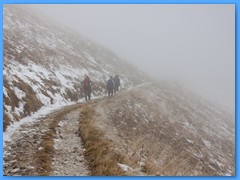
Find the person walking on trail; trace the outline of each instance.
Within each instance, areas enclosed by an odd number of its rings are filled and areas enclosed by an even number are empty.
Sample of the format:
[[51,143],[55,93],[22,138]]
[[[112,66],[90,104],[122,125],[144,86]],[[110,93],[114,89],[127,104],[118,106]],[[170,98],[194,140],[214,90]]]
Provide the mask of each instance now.
[[107,87],[108,97],[112,97],[113,95],[113,91],[115,86],[114,81],[112,76],[111,76],[107,83],[107,85],[106,89]]
[[85,75],[85,77],[82,83],[83,83],[84,94],[85,98],[86,101],[91,99],[91,85],[92,83],[89,77],[87,76],[89,75]]
[[115,84],[114,91],[115,95],[117,91],[118,92],[120,84],[120,80],[118,76],[119,75],[115,75],[115,77],[113,79]]

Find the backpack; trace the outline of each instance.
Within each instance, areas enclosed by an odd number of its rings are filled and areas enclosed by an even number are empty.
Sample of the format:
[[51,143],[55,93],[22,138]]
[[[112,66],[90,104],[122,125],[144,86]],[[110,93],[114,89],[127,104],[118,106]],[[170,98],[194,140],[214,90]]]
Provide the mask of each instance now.
[[113,79],[109,79],[107,84],[107,88],[114,88],[115,85]]
[[113,80],[114,80],[115,86],[120,86],[120,81],[119,77],[115,76]]
[[85,80],[84,78],[83,86],[86,88],[90,86],[90,80],[91,79],[87,78]]

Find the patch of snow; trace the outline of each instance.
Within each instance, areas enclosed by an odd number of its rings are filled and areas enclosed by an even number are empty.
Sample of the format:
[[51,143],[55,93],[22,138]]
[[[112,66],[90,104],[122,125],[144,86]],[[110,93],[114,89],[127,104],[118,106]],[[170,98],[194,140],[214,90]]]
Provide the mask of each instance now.
[[[197,134],[197,131],[195,127],[186,120],[183,122],[183,127],[188,130],[190,130],[193,134]],[[181,118],[184,119],[184,118],[185,117]]]
[[3,93],[6,98],[9,98],[6,88],[3,86]]
[[82,53],[86,56],[86,57],[91,63],[92,65],[96,65],[97,63],[94,57],[85,52]]
[[20,107],[14,107],[14,113],[16,113],[19,117],[22,112],[23,114],[25,102],[19,102],[18,106]]
[[22,100],[21,99],[26,96],[26,93],[19,89],[20,88],[14,87],[13,88],[13,89],[15,93],[15,94],[18,98],[18,99]]
[[190,143],[193,143],[193,141],[189,139],[185,139]]
[[6,113],[11,120],[14,119],[11,106],[5,105],[4,106],[6,111],[3,112]]
[[120,168],[124,171],[126,172],[127,171],[132,170],[132,168],[125,164],[117,163]]
[[202,158],[203,158],[203,154],[201,153],[193,153],[195,157]]
[[219,166],[219,167],[223,167],[224,165],[216,159],[211,158],[210,161]]
[[42,103],[46,106],[50,105],[51,103],[51,99],[50,98],[46,96],[41,93],[38,93],[37,95],[39,99],[39,101],[40,99]]
[[206,147],[207,146],[209,148],[211,148],[211,142],[204,139],[202,139],[202,140]]
[[11,141],[11,136],[12,136],[14,132],[18,130],[20,126],[26,123],[28,123],[35,122],[38,118],[50,113],[53,111],[54,111],[68,105],[74,104],[76,102],[65,103],[67,102],[60,101],[60,102],[52,104],[48,106],[44,106],[41,108],[36,112],[31,114],[31,115],[24,118],[19,121],[17,121],[9,125],[6,130],[3,134],[3,147],[5,146],[5,142],[10,141]]

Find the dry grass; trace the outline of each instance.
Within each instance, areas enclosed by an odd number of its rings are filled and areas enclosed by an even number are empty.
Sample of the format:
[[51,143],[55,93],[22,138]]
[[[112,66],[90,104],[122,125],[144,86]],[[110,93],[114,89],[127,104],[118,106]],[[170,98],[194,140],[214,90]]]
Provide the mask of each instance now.
[[[144,126],[142,127],[141,131],[136,134],[131,129],[137,125],[133,123],[134,111],[129,111],[125,108],[123,109],[127,111],[120,110],[124,113],[124,117],[115,116],[118,114],[117,112],[109,113],[107,117],[109,122],[109,128],[113,127],[117,128],[120,132],[124,134],[124,137],[119,137],[124,143],[128,142],[124,152],[118,149],[123,148],[121,143],[115,142],[114,138],[110,135],[111,129],[108,129],[105,133],[106,127],[102,128],[98,125],[98,121],[103,121],[102,118],[103,118],[101,114],[97,113],[93,110],[102,107],[107,111],[109,103],[113,99],[106,99],[105,101],[101,101],[97,108],[90,106],[83,109],[81,114],[80,121],[79,133],[82,138],[84,143],[84,147],[86,148],[85,155],[90,165],[92,171],[92,175],[102,176],[103,175],[121,176],[128,175],[126,176],[147,175],[157,175],[158,171],[158,164],[153,162],[158,154],[158,148],[152,149],[152,142],[148,142],[151,140],[146,136],[146,133],[149,133],[149,129]],[[118,167],[117,163],[125,164],[134,169],[133,171],[124,172]],[[127,123],[123,126],[121,122],[125,121]],[[139,162],[145,163],[144,165],[140,165]],[[113,139],[108,139],[109,135]],[[119,169],[121,170],[119,174]],[[116,103],[116,100],[113,101]]]
[[[178,153],[182,151],[182,148],[177,146],[180,144],[184,144],[186,142],[181,139],[177,141],[173,139],[171,135],[175,134],[175,130],[171,126],[167,126],[169,133],[167,134],[160,133],[167,120],[159,117],[159,112],[155,106],[146,102],[146,99],[140,98],[133,93],[130,98],[129,96],[125,97],[121,97],[121,94],[113,100],[116,106],[112,107],[112,103],[100,106],[104,107],[104,111],[107,112],[107,116],[109,123],[111,123],[113,127],[115,127],[121,136],[119,137],[127,143],[126,149],[128,162],[125,163],[136,169],[140,169],[143,174],[150,175],[162,175],[169,170],[174,166],[171,163],[170,168],[163,168],[172,160],[166,158],[177,156]],[[145,107],[145,112],[138,109],[133,105],[141,103],[149,105]],[[146,122],[140,119],[144,117],[151,118],[156,120],[153,122]],[[138,175],[136,171],[131,174],[134,175]],[[192,167],[189,163],[187,167]],[[118,115],[120,111],[122,115]],[[179,159],[184,160],[180,156]],[[141,162],[141,166],[140,167],[139,162]],[[145,114],[146,112],[150,114]]]
[[[152,175],[154,176],[158,174],[159,166],[159,165],[156,161],[159,157],[159,148],[157,144],[158,143],[154,143],[150,142],[150,140],[143,135],[138,135],[138,137],[132,138],[131,141],[130,140],[127,147],[128,155],[128,160],[135,163],[133,166],[138,167],[136,166],[140,167],[140,171],[146,174],[147,175]],[[140,165],[137,163],[140,162],[144,164]]]
[[80,93],[76,91],[71,90],[67,88],[66,89],[65,99],[69,99],[68,98],[72,101],[77,101],[80,97]]
[[[19,105],[19,101],[20,101],[16,95],[15,94],[13,90],[11,90],[10,86],[7,81],[8,80],[4,79],[4,86],[6,89],[8,96],[7,98],[4,94],[4,104],[10,106],[13,111],[14,109],[14,107],[18,107]],[[11,121],[10,117],[5,113],[4,112],[3,123],[3,130],[4,132],[9,125],[10,125]],[[15,117],[17,116],[13,114],[13,115],[18,121],[19,117]]]
[[119,162],[123,159],[122,155],[115,152],[114,149],[114,144],[109,140],[105,138],[104,137],[104,132],[100,131],[95,124],[93,119],[95,115],[95,112],[91,109],[87,107],[85,108],[84,108],[81,115],[81,119],[79,129],[79,133],[82,138],[84,145],[84,146],[86,150],[84,154],[89,163],[90,168],[93,176],[120,176],[125,175],[124,172],[117,164]]
[[[12,82],[14,87],[16,87],[22,91],[27,95],[21,99],[23,100],[20,100],[15,94],[15,93],[11,88],[6,79],[4,79],[4,87],[5,87],[8,94],[8,97],[4,96],[4,104],[5,104],[11,107],[13,112],[15,107],[19,107],[19,103],[20,101],[25,102],[24,108],[24,112],[19,115],[14,113],[12,114],[15,119],[13,119],[18,121],[18,120],[25,117],[25,116],[29,115],[33,112],[35,112],[40,109],[43,105],[41,101],[39,100],[31,86],[26,83],[20,79],[18,77],[18,82],[14,81]],[[11,122],[9,121],[13,121],[6,115],[5,114],[3,123],[4,125],[4,131]]]
[[[36,111],[43,105],[36,95],[34,91],[31,86],[26,83],[25,83],[20,79],[18,79],[18,82],[14,81],[13,80],[13,85],[18,88],[22,91],[26,93],[26,96],[21,99],[25,102],[26,102],[24,107],[25,113],[24,111],[24,116],[28,115],[32,112],[34,112]],[[10,93],[10,98],[12,101],[12,103],[10,103],[11,108],[18,107],[19,99],[18,100],[14,92],[9,89],[11,88],[8,88],[7,83],[4,82],[4,85],[8,91],[9,95]],[[6,98],[6,100],[6,105],[8,102]]]
[[4,112],[4,116],[3,119],[4,117],[3,125],[3,129],[4,133],[5,131],[8,125],[9,127],[10,123],[10,119],[9,116],[5,113]]
[[45,176],[49,175],[52,169],[51,166],[52,162],[52,158],[54,151],[53,145],[54,143],[53,138],[54,140],[55,133],[56,135],[55,128],[57,127],[58,123],[61,119],[60,120],[59,116],[56,116],[50,125],[48,132],[42,137],[42,142],[41,140],[40,147],[44,148],[40,151],[37,151],[37,153],[36,158],[37,156],[36,164],[39,177],[40,176]]
[[32,88],[29,84],[25,83],[20,79],[19,78],[19,82],[16,82],[14,83],[16,87],[17,87],[21,90],[27,94],[25,95],[27,96],[23,97],[23,101],[26,102],[24,108],[24,116],[29,115],[30,115],[31,112],[35,112],[43,106],[42,102],[40,101],[36,95],[36,94]]
[[[204,175],[202,176],[216,175],[221,170],[215,164],[210,164],[215,170],[211,169],[208,164],[209,160],[200,158],[198,159],[192,154],[199,149],[205,149],[204,144],[200,143],[195,139],[195,145],[187,141],[185,137],[176,135],[177,133],[183,133],[186,137],[190,137],[190,134],[178,122],[174,124],[169,123],[170,119],[167,115],[158,108],[159,106],[146,97],[136,91],[133,92],[135,93],[121,94],[110,100],[114,103],[105,104],[101,103],[104,112],[107,112],[108,123],[115,128],[116,128],[121,139],[127,143],[126,149],[130,162],[142,162],[141,171],[147,175],[163,175],[167,176],[180,175]],[[185,111],[179,107],[171,99],[167,99],[166,104],[170,110],[179,108],[181,113],[185,113]],[[143,110],[133,105],[143,105]],[[177,110],[175,116],[179,115]],[[145,116],[146,118],[149,121],[145,121]],[[188,151],[192,149],[192,153]]]
[[4,104],[5,104],[12,107],[12,111],[14,107],[18,107],[18,104],[20,100],[18,98],[15,94],[13,90],[11,90],[10,86],[7,80],[4,78],[4,86],[7,92],[8,96],[7,98],[4,94]]

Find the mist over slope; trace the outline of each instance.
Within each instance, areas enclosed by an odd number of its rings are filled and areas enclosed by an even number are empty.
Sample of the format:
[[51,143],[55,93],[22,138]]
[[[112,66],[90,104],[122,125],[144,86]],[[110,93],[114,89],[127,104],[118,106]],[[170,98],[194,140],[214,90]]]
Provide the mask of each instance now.
[[110,75],[118,74],[121,79],[121,87],[126,88],[144,82],[144,78],[141,72],[140,72],[125,62],[109,50],[70,30],[54,24],[40,16],[36,15],[28,9],[19,5],[4,5],[4,66],[3,73],[4,85],[3,89],[4,95],[4,129],[11,123],[35,112],[44,106],[48,106],[52,104],[61,104],[78,101],[82,97],[81,86],[81,82],[84,74],[88,74],[93,82],[93,95],[98,96],[105,94],[105,84]]
[[95,108],[98,115],[96,118],[96,123],[105,133],[105,137],[116,143],[118,148],[123,156],[127,159],[124,163],[134,169],[134,172],[127,172],[135,174],[137,168],[140,174],[140,165],[144,165],[146,173],[152,175],[163,175],[170,176],[181,175],[208,176],[235,175],[235,128],[233,116],[215,107],[192,93],[185,90],[180,86],[163,82],[159,85],[148,83],[138,86],[129,91],[121,94],[113,99],[108,99],[101,102]]
[[128,161],[120,162],[131,168],[129,175],[235,175],[235,164],[234,160],[235,154],[235,125],[233,116],[219,109],[193,94],[176,85],[165,82],[153,83],[142,73],[121,59],[111,51],[72,31],[51,23],[18,5],[4,5],[4,67],[3,71],[4,79],[4,131],[11,124],[40,110],[51,106],[58,107],[78,102],[83,96],[81,89],[81,83],[84,74],[88,74],[93,82],[93,96],[104,96],[106,81],[110,75],[119,74],[121,81],[121,92],[112,99],[101,99],[83,104],[96,113],[96,117],[88,119],[91,123],[95,123],[103,133],[105,139],[109,139],[116,146],[112,150],[122,154]]

